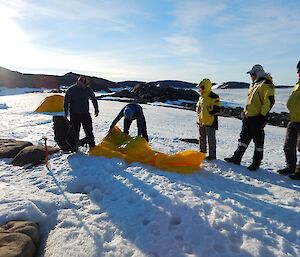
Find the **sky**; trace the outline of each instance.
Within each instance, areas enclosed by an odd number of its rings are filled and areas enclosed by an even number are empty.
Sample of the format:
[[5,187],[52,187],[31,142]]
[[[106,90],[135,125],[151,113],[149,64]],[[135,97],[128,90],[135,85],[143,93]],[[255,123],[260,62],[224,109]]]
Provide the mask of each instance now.
[[78,73],[100,77],[114,81],[133,80],[151,81],[169,79],[198,82],[204,78],[209,78],[216,83],[228,81],[240,81],[249,82],[251,78],[245,73],[256,63],[262,64],[267,72],[272,74],[275,84],[294,85],[297,79],[296,66],[300,58],[300,21],[299,17],[300,1],[296,0],[221,0],[126,0],[95,1],[57,0],[50,1],[28,0],[0,0],[0,66],[26,73],[41,73],[61,75],[71,71]]

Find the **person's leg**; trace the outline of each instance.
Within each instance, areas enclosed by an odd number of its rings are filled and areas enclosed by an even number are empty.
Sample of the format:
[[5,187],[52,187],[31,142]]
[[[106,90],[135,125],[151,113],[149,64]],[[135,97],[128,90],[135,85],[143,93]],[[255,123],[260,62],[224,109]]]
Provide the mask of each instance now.
[[148,142],[149,142],[148,133],[147,135],[147,131],[145,128],[142,132],[142,137]]
[[294,173],[296,168],[297,160],[297,142],[299,133],[297,130],[297,123],[291,122],[289,122],[286,131],[285,141],[284,145],[284,149],[286,161],[286,167],[277,171],[281,174],[284,175]]
[[70,121],[72,125],[75,132],[76,140],[79,141],[79,136],[81,124],[80,117],[80,115],[75,113],[76,114],[72,113],[74,114],[70,114]]
[[207,153],[206,135],[206,130],[204,126],[203,127],[199,126],[199,142],[200,152]]
[[90,148],[95,146],[94,136],[93,134],[92,119],[89,113],[87,113],[82,115],[82,123],[84,131],[86,135],[86,139],[88,143]]
[[212,127],[206,127],[206,133],[208,138],[209,154],[209,159],[216,159],[216,129]]
[[238,147],[235,151],[232,157],[223,159],[226,160],[224,161],[231,162],[236,164],[240,164],[242,158],[247,148],[253,137],[252,134],[250,127],[250,123],[249,118],[244,117],[242,121],[242,127],[239,140]]
[[255,118],[251,123],[251,129],[253,136],[253,141],[255,146],[253,158],[252,163],[248,168],[250,170],[254,170],[258,169],[260,165],[263,158],[264,142],[265,134],[264,129],[264,125],[261,124],[256,122]]
[[291,122],[290,121],[287,127],[285,140],[284,149],[286,160],[287,167],[288,167],[291,169],[295,169],[297,161],[297,154],[296,150],[297,146],[298,134],[297,128],[295,123]]
[[127,134],[129,134],[129,129],[132,123],[132,120],[125,118],[124,119],[124,128],[123,132]]

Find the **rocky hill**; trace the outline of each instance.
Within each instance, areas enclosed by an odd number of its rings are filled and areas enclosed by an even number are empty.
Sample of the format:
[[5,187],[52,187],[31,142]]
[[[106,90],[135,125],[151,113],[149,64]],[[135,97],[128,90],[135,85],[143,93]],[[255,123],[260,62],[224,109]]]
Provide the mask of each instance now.
[[[78,78],[80,74],[73,73],[71,72],[66,74],[62,76],[51,75],[37,74],[25,74],[0,67],[0,87],[13,88],[21,88],[28,87],[37,88],[58,89],[62,86],[67,87],[75,83]],[[116,83],[105,79],[95,77],[91,77],[91,86],[95,91],[99,91],[103,90],[109,92],[111,92],[109,88],[113,88],[120,87]]]
[[132,87],[132,88],[140,84],[146,83],[150,85],[160,85],[158,86],[163,87],[184,88],[192,88],[196,87],[197,84],[183,81],[173,80],[161,80],[157,81],[146,82],[140,81],[129,81],[117,82],[117,84],[124,88],[127,87]]

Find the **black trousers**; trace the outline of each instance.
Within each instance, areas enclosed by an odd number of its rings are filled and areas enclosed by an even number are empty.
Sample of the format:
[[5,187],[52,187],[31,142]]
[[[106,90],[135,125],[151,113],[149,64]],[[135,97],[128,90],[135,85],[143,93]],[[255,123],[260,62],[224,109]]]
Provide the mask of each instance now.
[[90,147],[94,147],[95,145],[94,137],[93,132],[92,123],[92,119],[90,115],[90,113],[71,113],[70,116],[70,120],[74,128],[76,135],[77,140],[79,141],[79,137],[81,125],[82,125],[83,128],[86,136],[85,140],[89,145]]
[[265,135],[264,128],[266,124],[266,121],[264,117],[262,119],[259,115],[254,117],[244,117],[242,121],[242,129],[240,133],[239,145],[246,148],[248,147],[249,143],[253,140],[255,147],[255,151],[262,152],[263,152],[264,143]]
[[297,160],[297,141],[300,135],[300,123],[296,122],[289,122],[287,127],[285,140],[284,149],[286,160],[287,166],[291,168],[291,169],[295,169],[296,168]]
[[[138,136],[142,136],[146,141],[150,141],[149,140],[147,132],[146,126],[145,124],[139,125],[138,123]],[[124,119],[124,128],[123,132],[127,134],[129,134],[129,130],[132,123],[132,120],[125,118]]]

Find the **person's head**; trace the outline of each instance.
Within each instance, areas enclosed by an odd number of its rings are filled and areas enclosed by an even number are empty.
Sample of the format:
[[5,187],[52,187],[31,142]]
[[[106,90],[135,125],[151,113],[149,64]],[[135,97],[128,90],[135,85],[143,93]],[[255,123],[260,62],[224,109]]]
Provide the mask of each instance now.
[[266,78],[268,75],[269,74],[265,72],[262,66],[263,65],[257,64],[256,64],[251,68],[252,69],[248,71],[247,74],[250,74],[251,78],[253,82],[261,78]]
[[300,79],[300,60],[297,65],[297,70],[298,76]]
[[199,92],[202,94],[200,95],[209,94],[211,91],[212,84],[210,80],[211,79],[206,78],[204,79],[200,82],[198,83],[197,87],[199,87]]
[[84,88],[88,87],[90,83],[90,79],[89,78],[84,76],[80,76],[77,81],[77,83],[80,87]]
[[134,113],[133,109],[128,106],[126,107],[125,108],[123,112],[125,118],[131,120],[135,119],[134,118]]

